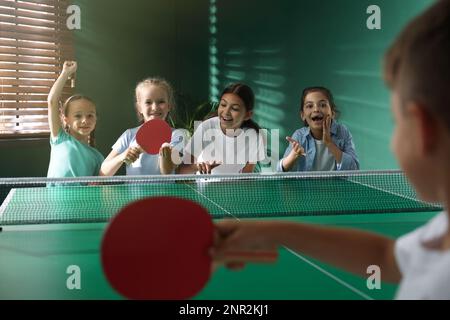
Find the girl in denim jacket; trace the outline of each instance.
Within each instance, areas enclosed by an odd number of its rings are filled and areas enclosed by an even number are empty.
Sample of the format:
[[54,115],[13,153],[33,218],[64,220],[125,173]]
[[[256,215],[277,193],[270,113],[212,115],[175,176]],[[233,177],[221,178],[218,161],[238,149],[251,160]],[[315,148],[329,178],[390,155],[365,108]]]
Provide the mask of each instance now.
[[346,170],[359,170],[359,163],[351,133],[344,125],[337,123],[335,117],[338,112],[331,93],[329,90],[323,87],[310,87],[303,91],[300,109],[300,115],[306,126],[295,131],[292,137],[286,137],[290,144],[286,150],[284,156],[279,162],[276,170],[280,172],[295,171],[323,171]]

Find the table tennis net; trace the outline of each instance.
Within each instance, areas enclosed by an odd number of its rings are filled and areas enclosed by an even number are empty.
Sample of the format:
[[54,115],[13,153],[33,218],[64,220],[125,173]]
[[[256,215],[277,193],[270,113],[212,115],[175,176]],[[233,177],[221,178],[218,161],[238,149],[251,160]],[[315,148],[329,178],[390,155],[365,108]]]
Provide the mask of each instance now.
[[[12,225],[61,223],[107,222],[122,208],[132,202],[143,198],[160,196],[177,197],[193,200],[204,206],[214,218],[240,218],[357,214],[436,211],[442,209],[439,205],[424,202],[418,199],[413,189],[401,171],[368,171],[366,172],[348,172],[277,174],[266,175],[251,174],[228,176],[174,176],[106,177],[66,179],[0,179],[0,225]],[[150,215],[153,208],[149,208]]]

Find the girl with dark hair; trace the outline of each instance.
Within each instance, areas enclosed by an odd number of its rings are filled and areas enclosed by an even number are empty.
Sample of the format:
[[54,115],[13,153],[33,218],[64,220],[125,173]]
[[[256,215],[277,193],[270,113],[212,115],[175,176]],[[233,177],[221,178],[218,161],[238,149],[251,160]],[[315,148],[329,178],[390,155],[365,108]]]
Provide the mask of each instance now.
[[302,95],[300,109],[300,116],[306,127],[296,130],[291,137],[285,137],[290,144],[286,150],[283,159],[280,160],[277,167],[277,171],[283,172],[290,171],[322,171],[345,170],[359,170],[359,162],[351,134],[347,128],[343,125],[338,123],[335,119],[338,113],[333,97],[330,91],[323,87],[309,87],[304,90]]
[[241,83],[235,83],[226,87],[222,93],[216,116],[206,120],[197,127],[192,138],[184,150],[184,163],[179,168],[179,173],[186,174],[192,173],[207,174],[217,174],[250,173],[254,171],[257,162],[264,159],[265,153],[264,138],[259,134],[260,126],[252,120],[254,105],[254,93],[250,87]]
[[51,178],[93,176],[99,175],[101,165],[104,159],[103,155],[95,148],[94,132],[97,120],[96,107],[92,100],[85,96],[79,95],[75,95],[67,99],[61,110],[59,109],[62,92],[67,81],[75,74],[77,67],[77,63],[73,61],[66,61],[63,66],[63,70],[50,91],[48,98],[48,119],[50,131],[50,139],[51,151],[50,162],[47,177]]

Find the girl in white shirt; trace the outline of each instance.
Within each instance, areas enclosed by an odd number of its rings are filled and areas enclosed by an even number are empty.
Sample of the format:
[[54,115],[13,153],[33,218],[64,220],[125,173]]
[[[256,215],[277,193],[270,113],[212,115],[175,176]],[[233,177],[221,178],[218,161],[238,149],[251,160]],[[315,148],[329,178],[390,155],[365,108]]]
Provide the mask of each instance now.
[[250,87],[241,83],[235,83],[226,87],[222,93],[216,116],[201,123],[196,129],[184,152],[184,160],[179,169],[179,173],[186,174],[191,174],[196,172],[200,174],[219,174],[250,173],[254,171],[257,162],[263,160],[265,153],[264,140],[261,134],[259,125],[252,120],[254,105],[254,93]]

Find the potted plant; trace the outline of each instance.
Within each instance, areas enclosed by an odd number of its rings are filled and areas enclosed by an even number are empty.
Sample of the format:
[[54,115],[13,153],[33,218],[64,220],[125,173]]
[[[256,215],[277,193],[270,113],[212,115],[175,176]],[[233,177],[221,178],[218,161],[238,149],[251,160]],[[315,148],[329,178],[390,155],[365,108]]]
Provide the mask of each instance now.
[[178,94],[176,99],[177,101],[177,105],[173,114],[170,114],[168,121],[173,128],[186,129],[192,137],[194,130],[194,125],[195,121],[202,121],[206,118],[211,114],[217,112],[218,103],[211,101],[206,101],[200,102],[196,100],[190,96],[185,94]]

